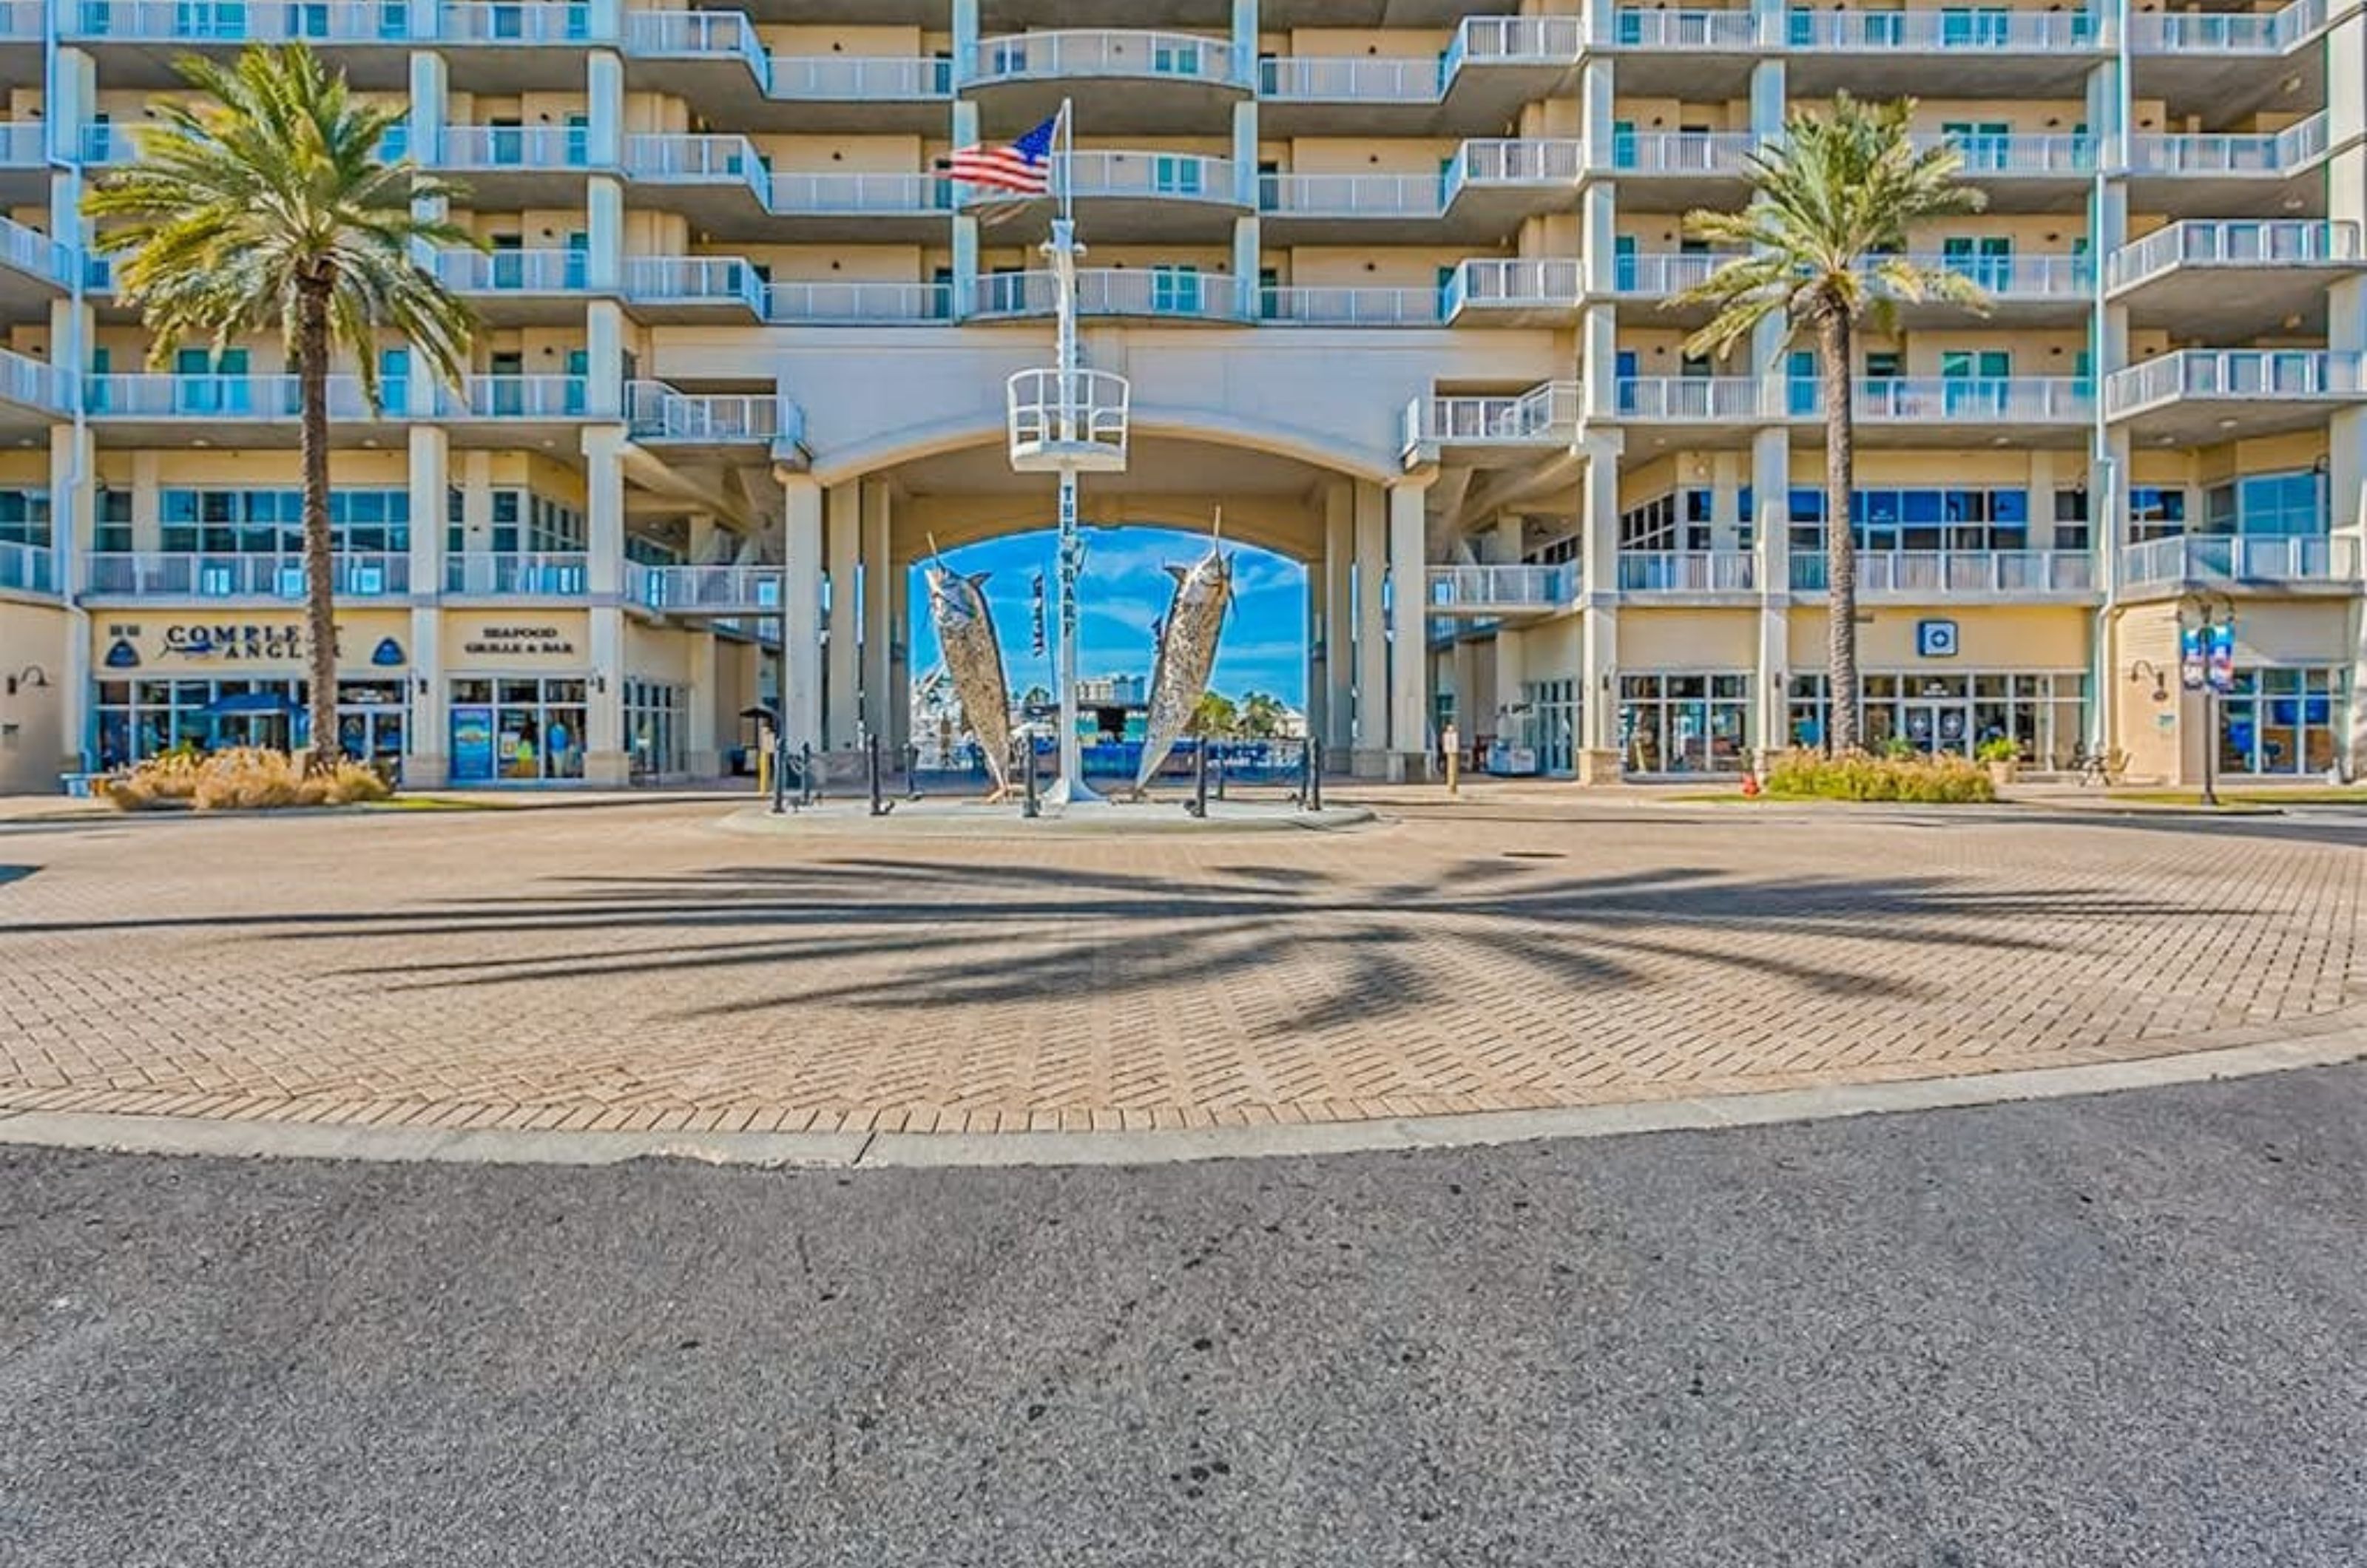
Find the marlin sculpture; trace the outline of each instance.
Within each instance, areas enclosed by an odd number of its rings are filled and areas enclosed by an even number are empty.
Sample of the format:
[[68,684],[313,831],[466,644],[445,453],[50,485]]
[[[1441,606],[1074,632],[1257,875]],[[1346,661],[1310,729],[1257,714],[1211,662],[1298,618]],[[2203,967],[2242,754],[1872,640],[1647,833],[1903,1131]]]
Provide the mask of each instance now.
[[932,618],[943,659],[966,719],[979,743],[993,786],[990,800],[1002,800],[1010,791],[1011,733],[1008,688],[1001,648],[983,585],[989,574],[962,575],[954,570],[936,551],[932,540],[933,562],[924,570]]
[[1227,612],[1232,601],[1232,562],[1221,548],[1221,511],[1217,514],[1210,551],[1191,568],[1167,566],[1176,586],[1159,634],[1147,725],[1147,735],[1135,789],[1138,796],[1143,794],[1193,720],[1211,678]]

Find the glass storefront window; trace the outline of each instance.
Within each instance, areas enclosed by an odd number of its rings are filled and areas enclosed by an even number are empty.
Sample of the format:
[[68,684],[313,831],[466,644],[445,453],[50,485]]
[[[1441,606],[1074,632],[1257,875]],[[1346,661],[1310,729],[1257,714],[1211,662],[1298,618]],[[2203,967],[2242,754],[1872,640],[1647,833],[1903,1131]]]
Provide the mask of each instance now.
[[1750,674],[1744,672],[1628,674],[1621,677],[1620,743],[1625,771],[1640,774],[1741,772],[1748,748]]
[[[178,748],[208,752],[244,745],[286,750],[307,743],[307,682],[291,677],[150,680],[97,682],[96,757],[101,770],[120,768]],[[349,756],[378,764],[399,776],[408,723],[408,684],[402,678],[338,682],[339,740]]]
[[586,726],[585,682],[582,678],[454,679],[449,684],[452,779],[456,783],[560,781],[583,778]]
[[2267,668],[2239,666],[2235,672],[2235,692],[2218,700],[2218,766],[2223,773],[2296,776],[2320,775],[2336,767],[2342,755],[2341,728],[2348,698],[2349,671],[2339,667]]
[[[2064,768],[2084,738],[2087,679],[2077,673],[1975,672],[1942,675],[1869,672],[1862,676],[1861,732],[1866,749],[1878,750],[1898,739],[1922,750],[1971,756],[1984,741],[2012,738],[2034,767]],[[1791,744],[1812,749],[1823,745],[1829,712],[1826,675],[1793,675],[1786,685]]]

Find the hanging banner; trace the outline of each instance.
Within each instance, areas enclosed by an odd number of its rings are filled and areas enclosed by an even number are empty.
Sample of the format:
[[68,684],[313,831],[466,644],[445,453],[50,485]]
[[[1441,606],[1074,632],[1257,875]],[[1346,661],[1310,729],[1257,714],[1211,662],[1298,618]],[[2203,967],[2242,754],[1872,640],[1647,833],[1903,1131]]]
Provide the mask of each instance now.
[[1048,631],[1045,574],[1040,571],[1034,574],[1032,581],[1032,653],[1035,658],[1041,659],[1047,651]]
[[2235,690],[2235,625],[2232,619],[2214,623],[2208,629],[2208,682],[2212,690],[2223,695],[2230,694]]
[[2181,683],[2187,691],[2202,691],[2207,683],[2206,668],[2205,629],[2199,626],[2181,626],[2180,634]]
[[1075,637],[1080,619],[1077,587],[1082,570],[1084,547],[1079,529],[1077,484],[1073,474],[1062,473],[1059,493],[1059,554],[1060,629],[1063,639]]

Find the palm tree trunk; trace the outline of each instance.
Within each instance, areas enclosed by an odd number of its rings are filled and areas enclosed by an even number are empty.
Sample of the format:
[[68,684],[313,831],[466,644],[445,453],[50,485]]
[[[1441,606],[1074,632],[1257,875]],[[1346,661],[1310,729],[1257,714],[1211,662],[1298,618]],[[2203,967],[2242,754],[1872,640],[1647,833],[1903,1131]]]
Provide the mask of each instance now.
[[1825,386],[1827,467],[1826,491],[1829,611],[1829,748],[1836,754],[1860,750],[1860,677],[1857,659],[1855,558],[1852,520],[1854,478],[1852,323],[1844,310],[1829,310],[1818,322],[1819,367]]
[[342,758],[337,715],[337,657],[334,618],[334,564],[331,526],[327,375],[329,353],[329,285],[309,279],[300,283],[297,353],[300,399],[301,505],[305,565],[310,729],[308,771],[328,771]]

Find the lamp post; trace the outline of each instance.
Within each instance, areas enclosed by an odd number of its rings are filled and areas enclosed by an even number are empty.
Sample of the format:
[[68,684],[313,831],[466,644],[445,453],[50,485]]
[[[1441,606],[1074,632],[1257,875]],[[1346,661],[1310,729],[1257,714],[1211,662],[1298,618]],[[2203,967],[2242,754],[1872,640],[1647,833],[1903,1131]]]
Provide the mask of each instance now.
[[2181,600],[2179,612],[2181,683],[2185,689],[2203,694],[2204,725],[2202,802],[2206,807],[2217,808],[2216,768],[2220,732],[2218,701],[2233,690],[2233,664],[2236,615],[2233,601],[2223,594],[2194,592]]

